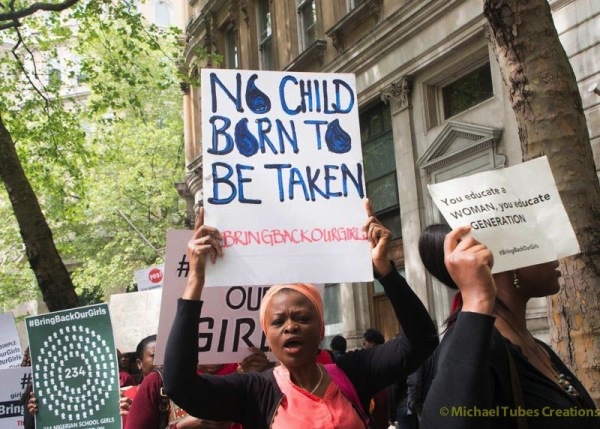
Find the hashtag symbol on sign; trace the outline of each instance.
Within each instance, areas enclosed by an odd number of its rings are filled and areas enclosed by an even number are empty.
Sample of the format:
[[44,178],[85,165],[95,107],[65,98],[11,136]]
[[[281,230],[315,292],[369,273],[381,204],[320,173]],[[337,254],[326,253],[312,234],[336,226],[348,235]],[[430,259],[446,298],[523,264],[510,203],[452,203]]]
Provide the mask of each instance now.
[[177,270],[178,277],[182,277],[182,275],[187,278],[189,271],[189,262],[187,261],[187,257],[184,253],[183,257],[179,263]]
[[21,389],[23,389],[27,387],[31,382],[31,380],[32,376],[30,372],[29,374],[25,374],[21,379]]

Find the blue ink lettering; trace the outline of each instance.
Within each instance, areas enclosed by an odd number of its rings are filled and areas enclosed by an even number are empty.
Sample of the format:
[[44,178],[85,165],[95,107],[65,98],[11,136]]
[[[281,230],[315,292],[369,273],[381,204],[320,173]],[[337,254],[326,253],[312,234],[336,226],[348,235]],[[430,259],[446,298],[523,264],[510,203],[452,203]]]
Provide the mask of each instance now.
[[225,94],[230,100],[234,102],[236,109],[240,113],[244,111],[241,104],[241,74],[239,73],[236,74],[236,95],[234,96],[219,79],[216,73],[212,72],[210,75],[210,80],[212,103],[212,113],[215,113],[217,110],[217,105],[216,84],[223,90]]
[[364,198],[363,172],[362,163],[357,163],[356,174],[354,176],[348,167],[344,162],[341,165],[342,178],[343,190],[343,196],[346,197],[348,196],[348,189],[347,185],[348,183],[348,179],[353,183],[361,199]]
[[301,173],[297,168],[293,168],[290,170],[289,189],[289,199],[292,200],[294,199],[294,185],[300,185],[303,191],[305,200],[309,202],[309,197],[307,188]]
[[[239,203],[254,204],[261,204],[263,201],[256,199],[249,199],[245,197],[244,190],[244,184],[252,181],[252,179],[243,176],[243,170],[253,170],[254,167],[236,163],[235,170],[237,176],[237,184],[230,180],[234,173],[234,169],[228,164],[221,162],[216,162],[212,164],[213,196],[208,198],[208,203],[216,205],[223,205],[228,204],[234,200],[238,196]],[[220,184],[226,185],[229,189],[229,196],[220,195]],[[220,175],[219,170],[220,168],[225,170],[225,173]]]
[[[349,184],[353,184],[357,194],[361,199],[364,198],[363,174],[362,163],[357,163],[355,172],[351,171],[349,167],[345,164],[338,165],[325,165],[321,168],[306,167],[306,176],[303,175],[303,171],[288,164],[265,164],[264,169],[273,169],[277,171],[277,178],[279,201],[293,200],[295,196],[295,186],[301,186],[306,201],[316,201],[319,196],[325,199],[349,196]],[[335,172],[337,171],[341,172],[341,177]],[[285,174],[289,169],[289,175]]]
[[342,192],[331,192],[331,182],[337,180],[336,176],[332,175],[331,170],[339,170],[339,167],[335,165],[324,165],[325,174],[324,172],[325,187],[325,191],[328,197],[338,197],[342,195]]
[[254,167],[240,164],[236,164],[236,170],[238,177],[238,193],[239,199],[238,197],[240,203],[253,204],[261,204],[263,201],[256,199],[249,199],[245,198],[244,193],[244,188],[243,184],[248,183],[252,181],[252,179],[244,177],[242,174],[243,170],[254,170]]
[[[255,120],[258,125],[259,146],[262,154],[266,152],[265,143],[270,147],[272,154],[278,154],[277,150],[267,135],[270,131],[272,127],[270,119],[266,118],[262,118]],[[262,124],[266,124],[265,128]]]
[[304,123],[308,125],[315,125],[316,138],[317,142],[317,149],[320,150],[322,146],[321,139],[320,125],[326,125],[328,121],[314,120],[305,120]]
[[285,128],[281,120],[277,119],[275,120],[278,133],[278,136],[280,144],[280,153],[285,153],[284,139],[283,135],[285,134],[285,136],[290,144],[293,150],[293,152],[297,154],[299,151],[296,131],[294,122],[290,120],[291,136]]
[[304,100],[297,106],[293,109],[289,107],[286,101],[285,92],[285,85],[289,82],[293,83],[294,85],[298,85],[298,82],[294,76],[288,76],[283,77],[280,83],[279,88],[279,96],[281,103],[282,108],[286,114],[293,115],[297,114],[302,111],[303,113],[305,110]]
[[311,200],[316,201],[315,191],[324,198],[329,199],[328,195],[324,191],[320,189],[316,182],[319,177],[321,170],[317,168],[314,175],[312,174],[312,170],[310,166],[307,166],[307,175],[309,187],[311,195]]
[[[209,121],[212,126],[212,146],[206,150],[208,153],[218,155],[224,155],[230,153],[233,149],[234,145],[233,138],[229,134],[225,132],[229,127],[231,123],[230,119],[225,117],[216,115],[211,117]],[[221,150],[218,149],[218,139],[219,135],[225,136],[225,147]],[[218,119],[223,122],[223,126],[218,129],[215,123]]]
[[[351,87],[344,81],[338,79],[334,79],[333,82],[335,86],[336,99],[336,103],[332,105],[332,106],[337,113],[349,113],[352,109],[354,105],[354,93]],[[341,105],[340,90],[340,86],[346,89],[350,97],[347,108],[342,108]]]
[[291,168],[291,164],[265,164],[264,167],[266,169],[276,169],[277,171],[277,175],[279,195],[279,201],[282,202],[285,200],[283,189],[282,169],[287,168]]
[[[293,76],[283,76],[279,86],[279,94],[282,108],[287,115],[296,115],[300,113],[313,112],[322,112],[326,114],[343,114],[348,113],[353,109],[355,102],[355,95],[350,85],[344,81],[339,79],[335,79],[331,82],[324,80],[320,81],[316,79],[312,80],[298,80]],[[292,84],[298,89],[298,93],[300,100],[298,104],[294,107],[290,105],[295,97],[291,97],[290,94],[294,88],[289,86],[288,83]],[[345,92],[346,105],[342,105],[342,96]],[[329,103],[330,98],[335,98],[335,102]],[[331,91],[335,93],[335,97],[328,92]]]

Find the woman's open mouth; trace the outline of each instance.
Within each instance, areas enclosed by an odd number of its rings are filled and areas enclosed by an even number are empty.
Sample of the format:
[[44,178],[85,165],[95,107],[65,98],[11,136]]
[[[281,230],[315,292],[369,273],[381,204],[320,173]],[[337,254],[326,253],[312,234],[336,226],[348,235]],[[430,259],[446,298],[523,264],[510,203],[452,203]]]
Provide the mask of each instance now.
[[289,353],[296,353],[300,351],[302,347],[302,342],[297,338],[286,340],[283,346],[285,350]]

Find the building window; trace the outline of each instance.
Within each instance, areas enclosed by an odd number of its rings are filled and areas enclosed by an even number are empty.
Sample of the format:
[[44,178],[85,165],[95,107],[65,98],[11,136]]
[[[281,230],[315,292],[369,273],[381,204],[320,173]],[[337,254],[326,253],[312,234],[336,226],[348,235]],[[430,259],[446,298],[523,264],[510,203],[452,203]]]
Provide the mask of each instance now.
[[155,24],[159,27],[168,27],[171,25],[170,8],[167,2],[162,0],[158,0],[155,4],[154,10],[155,14]]
[[230,29],[225,32],[225,64],[228,69],[239,69],[239,53],[237,43],[237,35],[234,27]]
[[441,89],[442,94],[444,118],[446,119],[456,115],[494,96],[493,91],[490,66],[489,63],[465,75],[445,86]]
[[258,5],[259,44],[261,69],[269,70],[273,69],[272,42],[272,26],[271,15],[269,5],[269,0],[259,0]]
[[363,0],[346,0],[346,5],[348,13],[349,12],[358,6]]
[[364,169],[367,195],[371,202],[374,212],[383,224],[392,231],[393,238],[401,237],[401,225],[399,207],[399,200],[397,184],[397,178],[390,110],[388,105],[382,103],[360,115],[361,138],[362,144]]
[[297,0],[298,6],[299,26],[301,33],[301,41],[303,50],[304,50],[311,46],[316,39],[316,26],[317,20],[315,0]]

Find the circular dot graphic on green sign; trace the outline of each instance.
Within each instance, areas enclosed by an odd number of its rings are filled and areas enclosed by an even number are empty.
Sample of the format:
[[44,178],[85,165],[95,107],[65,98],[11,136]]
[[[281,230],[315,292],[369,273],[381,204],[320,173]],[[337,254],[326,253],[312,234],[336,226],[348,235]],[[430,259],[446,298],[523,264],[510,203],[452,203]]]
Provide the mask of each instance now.
[[78,325],[71,325],[59,328],[45,339],[39,353],[40,364],[36,368],[35,376],[38,387],[36,395],[41,403],[58,418],[70,420],[86,419],[92,416],[104,406],[111,392],[118,389],[117,380],[117,371],[114,359],[110,358],[114,352],[108,345],[107,341],[92,329]]

